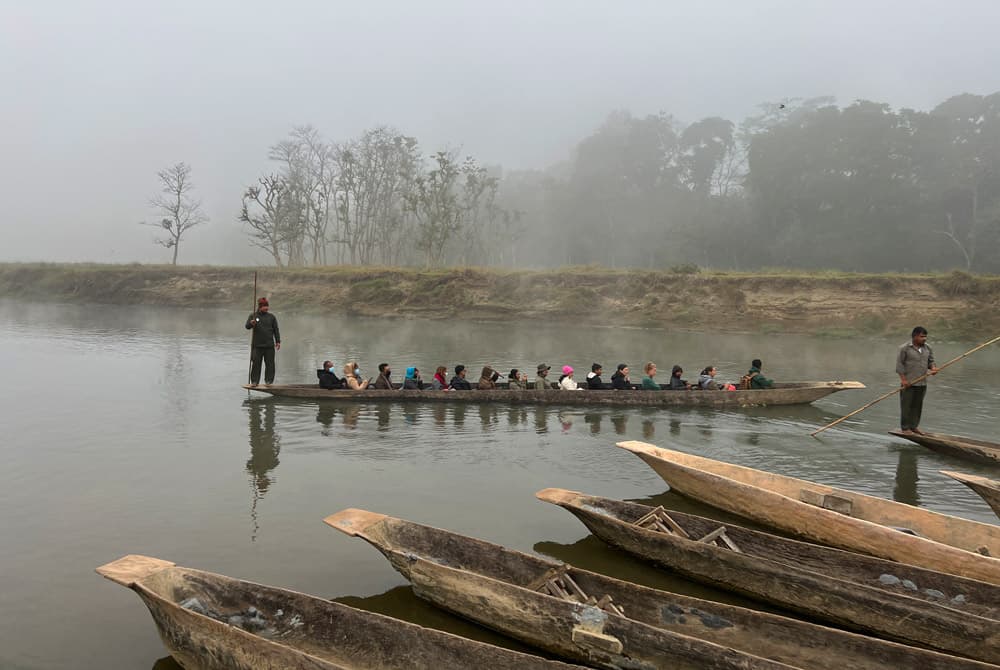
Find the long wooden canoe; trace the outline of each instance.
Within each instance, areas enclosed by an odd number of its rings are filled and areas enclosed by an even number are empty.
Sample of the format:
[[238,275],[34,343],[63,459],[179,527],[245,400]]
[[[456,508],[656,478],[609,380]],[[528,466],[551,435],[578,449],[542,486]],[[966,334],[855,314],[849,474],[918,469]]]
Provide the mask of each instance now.
[[362,391],[322,389],[313,384],[278,384],[253,387],[244,384],[245,389],[278,396],[314,399],[333,399],[345,401],[363,401],[388,400],[405,402],[485,403],[579,406],[630,406],[730,408],[761,406],[808,404],[838,391],[865,388],[864,384],[854,381],[776,383],[773,389],[718,391],[581,390],[573,391],[547,390],[543,391],[506,389],[461,391],[405,390],[383,390],[367,389]]
[[[904,668],[992,668],[996,666],[836,630],[779,616],[648,588],[450,532],[367,511],[347,509],[328,517],[325,522],[346,534],[362,538],[378,548],[412,585],[417,595],[445,609],[556,654],[608,668],[755,668],[790,667],[817,670]],[[969,649],[982,645],[983,638],[976,633],[963,644]],[[956,620],[966,632],[971,626],[961,621],[966,614],[955,611]]]
[[937,452],[975,462],[996,466],[1000,466],[1000,444],[972,438],[933,433],[905,433],[893,429],[889,434],[908,440]]
[[428,670],[482,668],[549,670],[569,670],[580,666],[563,664],[473,641],[293,591],[266,586],[178,566],[174,563],[146,556],[129,555],[97,568],[97,573],[136,592],[150,610],[166,648],[186,670],[332,670],[421,669]]
[[1000,663],[1000,587],[980,582],[836,549],[784,538],[701,517],[558,489],[546,489],[535,494],[539,499],[561,506],[579,518],[594,535],[620,549],[700,581],[844,627],[993,663]]
[[993,510],[998,517],[1000,517],[1000,481],[990,479],[985,477],[969,474],[960,473],[952,471],[940,471],[944,474],[966,485],[982,498]]
[[992,583],[1000,583],[1000,527],[968,520],[845,490],[662,448],[636,441],[627,441],[617,445],[634,453],[649,465],[678,493],[802,538],[841,548]]

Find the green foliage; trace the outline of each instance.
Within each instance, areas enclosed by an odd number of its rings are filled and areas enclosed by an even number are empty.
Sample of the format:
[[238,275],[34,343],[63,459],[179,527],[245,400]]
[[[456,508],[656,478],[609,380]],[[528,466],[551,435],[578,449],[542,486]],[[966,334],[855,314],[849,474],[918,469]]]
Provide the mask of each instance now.
[[688,263],[675,265],[670,267],[669,271],[674,274],[691,275],[700,273],[701,269],[696,264]]

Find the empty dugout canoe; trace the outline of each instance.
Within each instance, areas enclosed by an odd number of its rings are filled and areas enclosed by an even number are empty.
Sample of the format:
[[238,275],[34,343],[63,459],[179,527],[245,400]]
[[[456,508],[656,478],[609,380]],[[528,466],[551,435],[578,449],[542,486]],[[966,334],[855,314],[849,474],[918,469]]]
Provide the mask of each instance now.
[[982,498],[993,510],[996,515],[1000,518],[1000,481],[993,480],[985,477],[951,471],[940,471],[944,474],[966,485]]
[[889,434],[905,439],[940,453],[962,459],[988,465],[1000,466],[1000,444],[972,438],[932,433],[905,433],[893,429]]
[[871,496],[667,449],[636,441],[617,444],[640,457],[669,484],[672,490],[701,502],[811,541],[1000,585],[1000,527],[943,514]]

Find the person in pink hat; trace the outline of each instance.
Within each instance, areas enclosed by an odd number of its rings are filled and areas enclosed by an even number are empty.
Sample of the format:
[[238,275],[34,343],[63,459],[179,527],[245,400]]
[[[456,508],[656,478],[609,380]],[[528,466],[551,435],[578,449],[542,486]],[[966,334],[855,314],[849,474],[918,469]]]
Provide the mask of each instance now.
[[572,367],[566,364],[562,369],[562,373],[558,385],[561,390],[580,390],[576,382],[574,381],[573,376],[574,371]]

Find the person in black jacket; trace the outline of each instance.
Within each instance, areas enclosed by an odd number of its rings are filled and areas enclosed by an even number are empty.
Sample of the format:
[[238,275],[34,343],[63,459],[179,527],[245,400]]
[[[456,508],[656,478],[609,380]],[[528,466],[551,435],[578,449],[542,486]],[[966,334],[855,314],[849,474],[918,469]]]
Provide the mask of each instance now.
[[466,367],[460,364],[455,366],[455,376],[450,380],[449,387],[455,390],[472,390],[472,386],[470,382],[466,380]]
[[629,378],[629,368],[627,364],[622,363],[617,366],[616,372],[612,376],[611,380],[612,388],[618,390],[628,390],[632,389],[632,384]]
[[257,387],[260,381],[262,361],[264,365],[264,373],[265,385],[269,386],[273,383],[276,371],[275,358],[275,352],[280,350],[281,341],[277,318],[269,312],[269,304],[266,297],[260,297],[258,301],[258,310],[250,315],[245,324],[246,330],[253,330],[251,354],[251,368],[250,375],[251,387]]
[[326,389],[336,389],[343,388],[344,382],[332,372],[333,363],[328,360],[323,362],[323,368],[317,371],[317,376],[319,380],[319,387]]
[[600,363],[593,363],[591,371],[587,376],[587,381],[588,389],[599,390],[603,389],[603,383],[601,376],[603,369]]
[[673,365],[669,387],[670,390],[690,390],[691,386],[689,382],[681,378],[683,371],[680,365]]

